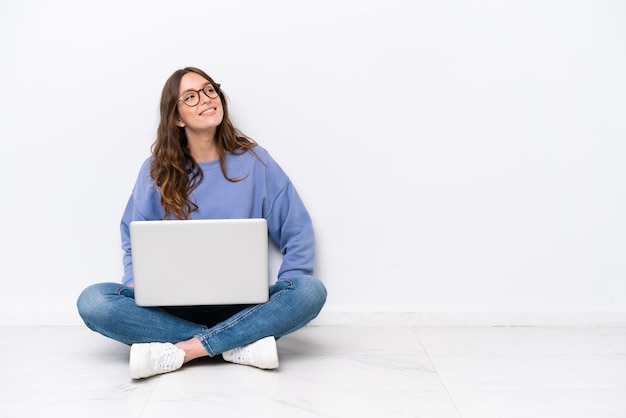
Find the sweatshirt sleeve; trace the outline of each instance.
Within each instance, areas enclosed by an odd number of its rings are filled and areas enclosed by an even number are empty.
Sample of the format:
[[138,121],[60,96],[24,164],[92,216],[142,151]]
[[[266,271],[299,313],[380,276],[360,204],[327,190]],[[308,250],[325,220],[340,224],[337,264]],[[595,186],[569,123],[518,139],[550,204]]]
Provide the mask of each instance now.
[[270,212],[267,217],[268,227],[270,238],[278,245],[283,256],[283,260],[278,273],[278,280],[283,280],[302,275],[314,275],[315,252],[314,235],[311,218],[296,190],[291,182],[287,182],[274,200]]
[[128,286],[134,283],[132,264],[132,254],[130,238],[130,222],[137,220],[145,220],[160,219],[163,213],[160,203],[160,198],[153,186],[153,181],[149,175],[150,165],[150,158],[144,162],[140,170],[138,177],[126,206],[120,223],[121,241],[123,253],[123,258],[124,274],[122,278],[122,284]]
[[134,206],[133,203],[133,196],[131,195],[128,201],[120,224],[121,240],[122,242],[124,274],[122,280],[122,285],[129,286],[134,283],[132,267],[132,256],[130,238],[130,223],[133,219]]

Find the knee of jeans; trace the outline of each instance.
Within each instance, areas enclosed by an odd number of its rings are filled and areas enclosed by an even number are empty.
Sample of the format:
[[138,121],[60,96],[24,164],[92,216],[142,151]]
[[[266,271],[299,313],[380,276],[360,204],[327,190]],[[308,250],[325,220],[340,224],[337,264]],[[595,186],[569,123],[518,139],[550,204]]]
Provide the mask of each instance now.
[[102,313],[103,305],[106,300],[106,283],[100,283],[91,285],[84,289],[79,296],[76,303],[79,314],[84,321],[87,322],[97,313]]
[[97,296],[97,285],[90,285],[81,292],[77,300],[76,305],[80,316],[84,318],[93,308],[96,303],[94,303]]
[[327,297],[327,290],[323,283],[320,280],[313,276],[300,276],[292,279],[297,285],[302,294],[307,295],[309,300],[311,304],[320,308],[325,304]]

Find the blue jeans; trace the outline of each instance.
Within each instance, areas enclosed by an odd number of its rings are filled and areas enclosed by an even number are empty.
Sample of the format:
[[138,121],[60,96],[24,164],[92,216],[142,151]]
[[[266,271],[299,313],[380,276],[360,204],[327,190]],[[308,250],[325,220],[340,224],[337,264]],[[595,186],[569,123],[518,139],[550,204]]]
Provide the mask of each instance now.
[[138,307],[134,300],[134,289],[115,283],[99,283],[87,287],[78,298],[77,305],[80,316],[88,327],[94,331],[125,344],[156,342],[168,342],[175,343],[197,337],[211,357],[215,356],[233,348],[244,346],[267,336],[281,337],[303,327],[318,315],[326,300],[326,290],[322,282],[312,276],[301,276],[290,279],[279,281],[270,286],[270,298],[268,302],[257,305],[204,306],[163,308],[159,307]]

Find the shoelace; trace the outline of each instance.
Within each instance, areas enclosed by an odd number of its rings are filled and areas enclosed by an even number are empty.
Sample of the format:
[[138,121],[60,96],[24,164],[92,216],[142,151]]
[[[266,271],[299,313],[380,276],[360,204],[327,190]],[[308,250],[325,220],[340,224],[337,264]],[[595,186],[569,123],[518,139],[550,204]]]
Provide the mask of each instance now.
[[167,347],[155,358],[153,359],[153,363],[156,369],[166,371],[171,371],[175,369],[176,356],[179,350],[178,348],[174,347]]
[[234,349],[233,350],[233,357],[240,361],[252,361],[252,355],[251,350],[250,350],[246,347],[239,347]]

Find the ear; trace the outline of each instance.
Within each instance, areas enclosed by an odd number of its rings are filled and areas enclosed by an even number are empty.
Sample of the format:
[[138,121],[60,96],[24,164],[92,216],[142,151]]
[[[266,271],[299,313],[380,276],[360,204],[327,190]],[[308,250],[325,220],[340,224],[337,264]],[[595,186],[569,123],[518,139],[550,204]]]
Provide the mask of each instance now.
[[184,122],[179,118],[176,118],[176,125],[179,127],[184,128],[186,126]]

